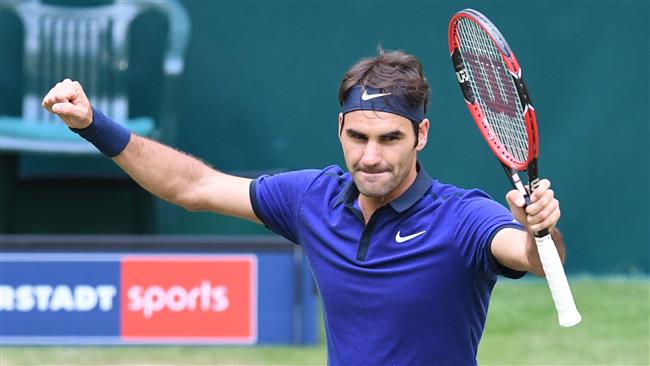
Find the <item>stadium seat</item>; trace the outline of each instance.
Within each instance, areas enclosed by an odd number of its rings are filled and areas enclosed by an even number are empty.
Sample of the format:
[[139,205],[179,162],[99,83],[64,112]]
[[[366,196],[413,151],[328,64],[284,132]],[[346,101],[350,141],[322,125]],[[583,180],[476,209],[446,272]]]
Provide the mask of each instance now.
[[[0,188],[0,232],[17,232],[21,230],[52,231],[52,227],[25,227],[24,222],[47,222],[47,217],[56,214],[50,211],[28,210],[21,216],[19,206],[24,206],[31,186],[37,184],[42,192],[50,192],[52,198],[44,207],[60,207],[76,189],[92,190],[94,194],[119,198],[126,201],[135,194],[136,200],[128,202],[139,215],[140,225],[131,224],[127,217],[117,222],[107,231],[130,232],[169,232],[174,230],[176,211],[171,205],[143,194],[135,187],[132,195],[116,194],[129,178],[109,160],[103,157],[95,147],[69,130],[59,119],[42,108],[41,101],[50,88],[67,77],[80,82],[94,106],[140,135],[150,137],[171,145],[176,144],[177,112],[181,77],[184,71],[186,49],[190,34],[190,19],[185,9],[176,0],[73,0],[0,0],[0,22],[2,29],[2,94],[0,120]],[[55,227],[58,231],[74,233],[77,227]],[[91,220],[103,220],[98,212]],[[106,179],[112,183],[107,193]]]
[[[37,0],[17,1],[4,1],[0,1],[0,10],[11,10],[21,19],[24,30],[23,81],[22,116],[0,116],[0,151],[35,154],[61,154],[92,155],[100,153],[93,146],[74,134],[55,116],[50,114],[41,107],[41,99],[53,85],[67,77],[80,81],[94,106],[140,135],[153,137],[171,144],[175,141],[176,108],[175,97],[176,85],[184,69],[184,55],[189,36],[190,26],[188,15],[178,2],[171,0],[164,1],[142,0],[134,1],[122,0],[91,6],[47,4]],[[126,84],[126,73],[129,66],[129,29],[131,24],[141,13],[152,10],[159,12],[168,19],[168,38],[163,59],[163,82],[159,87],[161,91],[161,100],[156,117],[142,116],[135,118],[129,116],[129,100]]]

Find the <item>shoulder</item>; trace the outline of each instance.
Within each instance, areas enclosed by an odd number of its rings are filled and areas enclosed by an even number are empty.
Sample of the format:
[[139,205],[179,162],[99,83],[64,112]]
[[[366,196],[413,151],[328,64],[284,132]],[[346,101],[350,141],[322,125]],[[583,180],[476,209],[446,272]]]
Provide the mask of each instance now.
[[347,175],[339,166],[333,165],[322,169],[309,169],[290,171],[279,173],[272,175],[264,175],[257,178],[254,183],[257,185],[274,185],[281,186],[286,189],[294,189],[305,192],[315,185],[321,187],[324,185],[333,185],[337,186],[346,180]]
[[431,195],[436,199],[440,198],[444,200],[450,200],[454,202],[464,202],[474,200],[493,200],[488,194],[481,190],[473,188],[469,189],[462,188],[451,184],[443,183],[434,179],[431,190]]
[[346,172],[336,165],[331,165],[320,170],[314,170],[312,174],[312,186],[316,186],[320,187],[327,186],[339,186],[343,185],[350,180],[350,175]]
[[351,181],[351,177],[349,173],[343,170],[338,165],[331,165],[321,170],[313,171],[311,177],[311,179],[305,188],[304,193],[305,202],[312,202],[320,204],[323,202],[329,202],[334,201]]
[[475,188],[467,189],[455,186],[456,185],[442,183],[434,180],[431,193],[433,200],[440,200],[446,204],[452,206],[454,210],[470,212],[475,210],[500,211],[505,208],[484,191]]

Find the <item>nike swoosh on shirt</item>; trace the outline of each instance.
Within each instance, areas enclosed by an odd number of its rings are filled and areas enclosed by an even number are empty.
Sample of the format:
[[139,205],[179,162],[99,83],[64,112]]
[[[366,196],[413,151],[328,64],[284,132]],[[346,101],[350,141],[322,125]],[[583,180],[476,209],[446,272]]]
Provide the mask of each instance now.
[[417,233],[405,236],[404,237],[400,236],[400,232],[399,230],[395,237],[395,241],[398,243],[402,243],[408,241],[421,235],[425,233],[426,231],[426,230]]
[[378,97],[390,95],[392,93],[385,93],[371,94],[367,94],[367,90],[364,90],[364,92],[361,97],[361,99],[365,101],[373,99]]

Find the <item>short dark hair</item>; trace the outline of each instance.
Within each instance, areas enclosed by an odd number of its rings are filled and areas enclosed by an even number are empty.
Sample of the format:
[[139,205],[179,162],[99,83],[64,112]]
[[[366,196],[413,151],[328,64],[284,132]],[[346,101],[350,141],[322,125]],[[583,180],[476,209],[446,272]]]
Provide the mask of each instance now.
[[[380,46],[376,57],[365,58],[354,64],[346,73],[341,82],[338,95],[340,104],[342,105],[350,89],[357,85],[379,89],[400,97],[407,101],[412,108],[423,104],[425,114],[427,110],[429,91],[429,85],[423,74],[421,62],[414,56],[401,51],[386,51]],[[418,124],[422,121],[412,121]]]

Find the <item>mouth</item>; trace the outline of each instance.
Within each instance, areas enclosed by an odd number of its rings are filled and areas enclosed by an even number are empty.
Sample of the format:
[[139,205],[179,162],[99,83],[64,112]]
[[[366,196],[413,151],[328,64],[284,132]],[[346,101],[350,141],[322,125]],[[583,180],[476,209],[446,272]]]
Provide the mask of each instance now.
[[363,177],[371,180],[376,179],[384,174],[388,173],[385,171],[366,171],[360,170],[358,173]]

